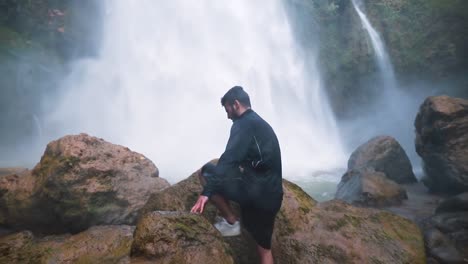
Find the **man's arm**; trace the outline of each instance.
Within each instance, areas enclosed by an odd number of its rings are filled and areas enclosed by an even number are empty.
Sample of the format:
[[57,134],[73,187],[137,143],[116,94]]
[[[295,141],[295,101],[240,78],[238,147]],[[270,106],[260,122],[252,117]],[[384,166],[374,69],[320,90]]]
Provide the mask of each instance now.
[[205,205],[207,202],[209,198],[207,196],[201,195],[200,195],[197,201],[193,207],[192,206],[191,212],[194,213],[202,213],[204,209]]
[[224,152],[221,156],[216,167],[214,175],[213,175],[207,179],[207,183],[204,187],[202,195],[210,197],[212,193],[216,191],[223,177],[229,169],[237,169],[242,161],[244,160],[248,152],[249,147],[253,139],[251,132],[251,128],[240,122],[235,122],[231,128],[230,135],[226,148]]

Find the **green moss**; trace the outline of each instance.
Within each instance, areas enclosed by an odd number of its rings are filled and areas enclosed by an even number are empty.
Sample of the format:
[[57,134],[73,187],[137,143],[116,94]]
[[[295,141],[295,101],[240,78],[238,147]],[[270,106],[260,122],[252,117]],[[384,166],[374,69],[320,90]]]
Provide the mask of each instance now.
[[198,236],[199,232],[207,232],[211,228],[211,224],[206,221],[200,221],[199,217],[195,215],[185,215],[185,216],[177,218],[172,219],[173,229],[176,230],[181,238],[197,241],[199,241]]
[[80,256],[79,258],[73,261],[74,263],[81,264],[101,263],[118,263],[122,259],[130,255],[132,239],[127,239],[126,241],[121,243],[118,247],[112,249],[108,252],[103,252],[100,254],[96,254]]
[[323,260],[329,259],[333,260],[337,263],[352,263],[352,261],[347,255],[344,251],[336,246],[332,245],[319,244],[313,246],[313,254],[316,259],[321,262],[326,262]]
[[408,259],[425,260],[424,240],[421,231],[417,225],[407,219],[398,216],[388,212],[382,212],[378,215],[381,219],[382,224],[385,228],[385,235],[390,239],[402,242],[411,247],[410,253],[413,254],[406,257]]
[[43,182],[52,175],[62,174],[68,172],[72,168],[78,163],[80,162],[80,158],[70,156],[62,157],[57,157],[46,154],[42,157],[39,165],[34,169],[33,173],[37,175]]
[[370,256],[370,258],[369,258],[371,263],[374,264],[384,264],[384,262],[380,260],[376,257],[374,256]]
[[284,181],[286,188],[293,192],[296,200],[298,201],[299,205],[299,210],[304,214],[305,214],[309,213],[312,208],[316,205],[316,201],[312,198],[297,185],[293,183],[285,181]]
[[284,212],[284,210],[280,210],[277,216],[277,220],[275,225],[278,232],[280,236],[285,236],[289,235],[293,233],[295,229],[293,225],[290,222]]
[[350,215],[345,214],[344,216],[338,219],[334,222],[329,222],[327,225],[328,229],[332,231],[337,231],[346,226],[349,225],[354,226],[352,227],[357,228],[361,227],[361,224],[362,220],[358,217],[357,217]]
[[338,219],[334,222],[332,222],[327,224],[327,228],[332,231],[337,231],[341,229],[343,227],[347,225],[347,221],[345,219],[341,218],[339,219]]
[[6,49],[11,48],[20,48],[22,49],[28,46],[28,43],[21,35],[14,31],[9,28],[0,25],[0,52],[2,51],[6,51]]

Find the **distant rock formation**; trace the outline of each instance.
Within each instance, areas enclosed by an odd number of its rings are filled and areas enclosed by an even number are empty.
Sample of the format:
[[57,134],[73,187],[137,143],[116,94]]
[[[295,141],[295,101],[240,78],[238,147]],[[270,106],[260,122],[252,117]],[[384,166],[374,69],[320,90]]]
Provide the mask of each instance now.
[[389,136],[377,136],[357,148],[351,155],[348,162],[348,170],[363,168],[373,168],[375,171],[385,173],[387,178],[394,181],[399,184],[404,183],[412,183],[417,181],[417,180],[412,170],[412,166],[407,155],[397,140]]
[[450,194],[456,194],[468,191],[468,100],[457,98],[453,98],[446,96],[435,96],[427,98],[421,106],[415,121],[416,133],[416,151],[422,157],[424,164],[425,177],[423,181],[431,191]]
[[417,181],[412,169],[410,161],[404,150],[394,138],[387,136],[378,136],[370,140],[357,148],[350,157],[348,163],[348,171],[343,175],[334,198],[344,200],[355,205],[380,207],[401,204],[403,200],[407,199],[406,190],[397,183],[413,183]]

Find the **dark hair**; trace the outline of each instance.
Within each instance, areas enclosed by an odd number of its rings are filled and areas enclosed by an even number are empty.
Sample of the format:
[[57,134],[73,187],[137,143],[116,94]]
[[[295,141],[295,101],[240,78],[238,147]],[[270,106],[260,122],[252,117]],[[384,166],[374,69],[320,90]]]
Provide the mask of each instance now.
[[221,99],[221,105],[223,106],[227,103],[231,105],[234,104],[234,101],[237,100],[244,106],[247,107],[251,107],[250,99],[248,94],[245,92],[241,86],[233,86]]

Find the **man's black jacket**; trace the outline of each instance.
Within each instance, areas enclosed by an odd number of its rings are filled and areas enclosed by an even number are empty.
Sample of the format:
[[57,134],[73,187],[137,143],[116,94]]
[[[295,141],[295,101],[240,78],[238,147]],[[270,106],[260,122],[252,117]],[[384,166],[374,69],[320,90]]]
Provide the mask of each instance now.
[[231,171],[239,171],[239,167],[243,167],[243,175],[249,179],[248,183],[252,189],[258,190],[256,196],[251,199],[272,199],[275,197],[282,197],[282,170],[280,149],[278,140],[271,126],[256,113],[252,110],[248,108],[239,118],[235,119],[231,128],[230,135],[225,151],[221,156],[216,167],[215,172],[205,186],[202,195],[210,197],[212,193],[217,193],[222,186],[223,182],[223,177],[229,177]]

